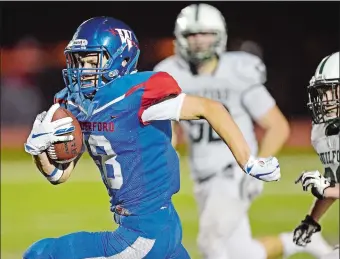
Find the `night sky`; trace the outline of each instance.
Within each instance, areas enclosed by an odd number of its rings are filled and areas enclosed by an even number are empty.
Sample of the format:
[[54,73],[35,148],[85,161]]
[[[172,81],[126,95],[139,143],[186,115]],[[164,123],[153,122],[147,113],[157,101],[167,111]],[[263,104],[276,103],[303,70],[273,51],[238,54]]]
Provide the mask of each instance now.
[[[218,8],[222,12],[226,19],[228,30],[228,43],[236,39],[247,40],[253,40],[259,43],[264,49],[264,60],[268,70],[268,81],[267,86],[286,113],[300,115],[306,112],[305,104],[306,98],[305,88],[317,65],[323,57],[339,50],[340,26],[340,2],[217,2],[208,2]],[[124,1],[126,2],[107,1],[85,2],[0,2],[2,22],[1,42],[3,46],[10,46],[14,44],[21,38],[28,35],[33,36],[43,43],[53,43],[62,40],[70,40],[77,27],[85,20],[95,16],[110,16],[122,20],[132,28],[142,43],[144,38],[171,37],[173,32],[174,24],[177,15],[183,7],[196,2],[138,2]],[[303,103],[302,105],[294,107],[287,103],[286,98],[280,98],[283,93],[287,96],[292,103]]]
[[[192,2],[177,2],[173,1],[167,2],[133,2],[129,1],[121,2],[98,1],[94,2],[87,1],[77,2],[66,1],[62,2],[1,2],[3,19],[2,23],[3,37],[2,42],[6,45],[13,43],[24,35],[32,34],[37,37],[40,41],[51,42],[70,39],[77,26],[83,21],[92,17],[106,15],[123,20],[131,27],[140,38],[147,37],[153,37],[172,36],[175,18],[181,9]],[[315,38],[339,32],[339,21],[340,3],[336,2],[245,2],[207,2],[220,9],[226,19],[230,36],[247,38],[270,44],[270,41],[281,41],[293,37],[300,38],[305,35],[315,33]]]

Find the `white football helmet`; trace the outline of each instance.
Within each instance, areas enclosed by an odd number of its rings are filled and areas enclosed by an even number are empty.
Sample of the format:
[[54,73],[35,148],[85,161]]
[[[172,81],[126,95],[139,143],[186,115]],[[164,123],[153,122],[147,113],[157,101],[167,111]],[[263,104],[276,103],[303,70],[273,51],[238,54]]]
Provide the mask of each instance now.
[[323,59],[318,66],[314,75],[310,81],[310,83],[307,89],[309,98],[308,104],[307,105],[311,112],[314,123],[318,124],[327,122],[335,119],[339,119],[340,115],[340,96],[339,89],[340,85],[339,64],[339,52],[336,52],[328,56]]
[[[174,34],[176,38],[175,43],[175,52],[187,61],[196,63],[210,58],[214,55],[219,55],[225,52],[227,40],[227,32],[225,19],[219,10],[211,5],[201,3],[199,4],[193,4],[182,9],[176,20]],[[209,50],[200,52],[191,52],[189,48],[186,36],[194,33],[216,33],[216,40]]]

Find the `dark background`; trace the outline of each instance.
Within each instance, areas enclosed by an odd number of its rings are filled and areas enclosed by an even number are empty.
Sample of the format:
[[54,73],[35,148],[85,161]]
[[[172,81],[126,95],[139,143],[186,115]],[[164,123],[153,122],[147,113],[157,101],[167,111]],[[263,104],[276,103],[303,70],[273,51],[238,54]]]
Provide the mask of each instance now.
[[[266,85],[277,101],[279,106],[289,118],[295,118],[307,115],[306,100],[307,102],[306,87],[318,64],[323,57],[339,50],[340,24],[340,2],[245,2],[207,2],[220,10],[225,17],[228,29],[228,48],[235,49],[236,43],[243,40],[252,40],[258,43],[264,50],[264,61],[267,67],[268,81]],[[2,48],[10,49],[23,37],[32,36],[42,44],[53,44],[65,40],[70,40],[77,27],[85,20],[95,16],[110,16],[123,20],[133,29],[139,39],[142,52],[153,47],[148,39],[154,39],[166,37],[172,37],[175,19],[182,8],[194,2],[109,2],[105,1],[87,2],[1,2],[2,29],[1,34]],[[42,105],[50,104],[51,96],[63,86],[60,68],[46,69],[39,73],[35,81],[48,101]],[[152,69],[156,62],[149,62],[147,57],[141,55],[140,69]]]

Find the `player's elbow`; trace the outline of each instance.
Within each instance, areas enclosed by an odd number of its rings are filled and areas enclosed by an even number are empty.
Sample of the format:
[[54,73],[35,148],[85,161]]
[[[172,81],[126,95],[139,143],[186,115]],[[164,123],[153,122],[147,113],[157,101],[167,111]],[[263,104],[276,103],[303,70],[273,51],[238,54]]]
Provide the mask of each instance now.
[[283,134],[285,141],[287,141],[290,135],[291,131],[290,126],[287,120],[285,119],[282,126],[283,130]]
[[277,135],[277,139],[279,139],[284,142],[287,140],[290,134],[290,126],[286,118],[282,113],[277,106],[275,106],[266,114],[258,121],[260,126],[267,132],[275,132],[275,135]]
[[200,112],[201,112],[201,117],[206,119],[210,117],[211,115],[215,115],[220,113],[223,109],[223,112],[227,111],[227,110],[224,105],[220,102],[206,98],[203,98],[203,99]]
[[274,126],[276,131],[280,137],[284,142],[288,140],[291,130],[290,131],[290,126],[287,120],[283,115],[276,120],[275,126]]

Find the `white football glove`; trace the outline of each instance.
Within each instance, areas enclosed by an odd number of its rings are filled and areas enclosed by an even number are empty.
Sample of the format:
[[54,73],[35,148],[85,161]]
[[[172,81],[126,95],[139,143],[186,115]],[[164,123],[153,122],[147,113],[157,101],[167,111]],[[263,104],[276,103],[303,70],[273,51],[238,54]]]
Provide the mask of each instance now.
[[72,123],[73,119],[71,117],[67,117],[53,121],[51,121],[54,113],[60,106],[58,103],[51,106],[51,107],[47,112],[45,111],[37,115],[31,132],[24,146],[26,152],[32,155],[36,155],[40,154],[44,151],[50,146],[54,143],[59,142],[65,142],[74,140],[72,135],[62,136],[58,136],[65,134],[75,131],[75,128]]
[[244,171],[248,174],[258,179],[266,182],[277,181],[281,178],[279,162],[278,162],[277,158],[273,157],[263,158],[258,158],[250,157],[247,163],[244,167]]
[[254,200],[257,197],[263,192],[264,184],[264,182],[263,181],[259,181],[256,179],[252,177],[247,177],[249,176],[245,175],[240,184],[241,195],[242,199],[246,200],[250,202]]
[[324,197],[324,191],[329,187],[334,187],[334,183],[329,182],[326,178],[321,175],[319,171],[315,170],[317,171],[303,171],[301,175],[299,177],[295,182],[296,184],[300,182],[301,182],[304,191],[308,191],[308,188],[311,187],[311,191],[313,195],[319,199],[323,199]]

